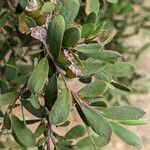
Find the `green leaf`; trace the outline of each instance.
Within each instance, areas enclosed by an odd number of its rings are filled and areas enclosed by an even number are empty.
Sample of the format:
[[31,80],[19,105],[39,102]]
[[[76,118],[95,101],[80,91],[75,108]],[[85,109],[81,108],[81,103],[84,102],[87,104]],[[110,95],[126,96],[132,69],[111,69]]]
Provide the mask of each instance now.
[[109,138],[110,138],[112,133],[112,129],[110,123],[98,112],[94,110],[94,108],[88,106],[84,106],[84,104],[81,108],[89,123],[92,128],[98,135],[103,136]]
[[102,114],[104,116],[108,118],[109,118],[116,120],[134,120],[142,118],[144,116],[145,112],[139,108],[130,106],[113,106],[115,107],[107,108],[101,108]]
[[[104,101],[98,100],[100,101],[92,102],[91,102],[91,106],[98,107],[107,107],[107,103]],[[94,100],[92,99],[89,100],[92,101]]]
[[149,124],[150,122],[150,121],[142,120],[120,120],[116,122],[118,122],[118,123],[126,125],[142,125]]
[[102,60],[107,61],[105,62],[110,62],[114,61],[118,58],[121,57],[121,54],[115,51],[107,50],[103,50],[103,51],[91,53],[86,56],[88,56],[95,59]]
[[77,44],[81,37],[81,30],[77,27],[72,27],[68,29],[67,29],[64,34],[63,43],[65,46],[70,47],[75,46]]
[[96,52],[102,49],[102,45],[99,43],[94,43],[90,44],[82,44],[75,47],[76,50],[82,53],[88,54]]
[[92,137],[87,137],[79,141],[76,145],[79,150],[79,148],[82,149],[83,147],[83,150],[94,150],[95,148],[95,147],[92,142],[91,140],[93,140],[93,141],[97,147],[102,147],[108,144],[110,140],[111,139],[105,138],[107,137],[97,136],[90,136]]
[[86,23],[96,23],[97,18],[97,14],[93,12],[89,14],[87,18]]
[[72,99],[70,91],[67,89],[63,89],[65,90],[62,90],[59,94],[57,99],[49,114],[49,120],[51,124],[59,124],[65,122],[67,120],[71,107]]
[[34,108],[37,109],[41,108],[40,107],[40,104],[38,100],[38,95],[31,94],[30,98],[29,99],[29,100]]
[[42,91],[44,87],[45,83],[47,79],[49,68],[49,66],[47,58],[46,57],[40,60],[40,61],[32,72],[30,77],[29,78],[28,83],[28,87],[31,92],[36,93],[42,93]]
[[[112,76],[107,72],[102,69],[97,72],[96,73],[96,77],[101,80],[103,80],[107,82],[110,82],[112,80]],[[94,66],[94,68],[95,68],[95,67]]]
[[37,138],[41,136],[45,131],[47,126],[45,123],[41,123],[37,128],[34,133],[34,136]]
[[85,7],[86,11],[85,9],[87,15],[88,15],[92,12],[95,12],[97,14],[99,11],[99,7],[100,5],[99,0],[86,0],[86,9]]
[[27,110],[33,115],[39,118],[43,118],[46,117],[47,113],[46,108],[45,110],[45,106],[44,108],[41,104],[39,109],[35,109],[32,105],[30,101],[24,100],[22,100],[22,103],[26,110]]
[[37,142],[37,146],[39,147],[43,145],[48,139],[48,137],[44,137],[40,138]]
[[88,38],[91,34],[95,32],[96,28],[96,25],[93,23],[90,23],[82,25],[81,30],[82,28],[81,33],[82,36],[80,37],[84,38]]
[[93,82],[82,88],[79,92],[80,95],[84,97],[97,97],[104,94],[106,92],[107,88],[107,86],[106,82],[102,81],[98,80],[100,81],[97,81]]
[[7,12],[3,13],[0,17],[0,28],[3,28],[8,21],[11,14],[10,12]]
[[0,106],[7,105],[9,104],[18,97],[19,93],[17,92],[9,92],[11,93],[1,94],[0,95]]
[[87,60],[83,61],[84,67],[82,69],[82,75],[85,76],[89,76],[94,74],[102,70],[106,64],[106,63],[100,60],[92,59],[94,58],[88,58],[90,59],[85,59]]
[[35,145],[35,141],[34,136],[31,130],[27,128],[23,121],[19,120],[15,115],[12,115],[11,117],[12,129],[13,127],[13,132],[17,138],[23,145],[28,147],[33,146]]
[[76,139],[85,135],[86,131],[84,127],[85,126],[79,125],[77,125],[75,126],[68,131],[65,135],[65,138],[68,139]]
[[122,63],[113,64],[109,64],[104,68],[104,72],[105,71],[112,75],[112,76],[121,77],[131,77],[133,74],[135,69],[134,66],[126,62],[120,62]]
[[79,10],[80,5],[79,4],[79,0],[61,0],[61,6],[59,12],[60,15],[62,15],[65,21],[66,25],[67,25],[73,22],[77,15]]
[[3,122],[5,127],[10,130],[11,128],[11,121],[8,113],[6,112],[4,116],[4,121]]
[[48,36],[49,50],[51,54],[52,54],[55,59],[57,59],[59,55],[59,53],[61,49],[63,37],[64,36],[65,24],[64,18],[60,15],[56,16],[55,16],[49,24],[48,27]]
[[25,9],[27,5],[28,1],[29,0],[19,0],[19,3],[22,8]]
[[118,2],[118,0],[106,0],[110,3],[117,4]]
[[132,90],[124,85],[114,82],[110,82],[113,86],[123,91],[128,92],[132,92]]
[[54,11],[55,9],[55,5],[51,2],[45,2],[41,9],[41,12],[46,13],[50,13]]
[[46,88],[45,94],[44,98],[45,96],[45,103],[46,107],[50,110],[54,104],[57,98],[58,89],[57,84],[57,74],[53,74],[51,77],[49,82]]
[[143,145],[141,140],[135,133],[128,129],[127,129],[120,125],[115,123],[111,123],[113,128],[114,133],[122,140],[128,144],[136,147],[141,147]]

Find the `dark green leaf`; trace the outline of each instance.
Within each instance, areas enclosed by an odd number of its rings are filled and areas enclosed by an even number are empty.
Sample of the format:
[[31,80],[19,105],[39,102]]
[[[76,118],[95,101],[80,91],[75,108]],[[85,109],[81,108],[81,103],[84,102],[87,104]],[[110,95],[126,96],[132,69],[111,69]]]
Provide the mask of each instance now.
[[110,82],[113,86],[123,91],[128,92],[132,92],[132,90],[124,85],[114,82]]
[[0,95],[0,106],[7,105],[9,104],[18,97],[19,93],[17,92],[9,92],[11,93],[1,94]]
[[3,28],[8,21],[11,14],[10,12],[7,12],[3,13],[0,17],[0,28]]
[[47,58],[46,57],[40,60],[40,61],[32,72],[30,77],[29,78],[28,83],[28,87],[31,92],[36,93],[42,93],[43,88],[47,79],[49,68],[49,66]]
[[129,144],[136,147],[141,147],[143,145],[141,140],[135,133],[128,129],[127,129],[120,125],[115,123],[112,123],[113,130],[116,135],[122,140],[128,144]]
[[39,118],[43,118],[46,117],[47,113],[46,109],[42,106],[40,104],[40,108],[39,109],[35,109],[32,105],[30,101],[24,100],[22,100],[22,103],[26,110],[28,110],[30,113]]
[[70,47],[75,46],[75,44],[77,44],[81,37],[81,32],[79,28],[77,27],[73,27],[68,29],[67,29],[64,34],[63,43],[65,46]]
[[76,126],[72,128],[65,134],[65,138],[68,139],[76,139],[83,136],[84,134],[85,136],[86,131],[84,127],[85,126],[79,125]]
[[51,124],[59,124],[65,122],[67,120],[71,107],[72,99],[70,91],[67,89],[63,89],[65,90],[62,90],[59,94],[57,99],[49,114],[49,120]]
[[19,140],[23,145],[28,147],[33,146],[35,145],[35,141],[34,136],[31,130],[27,128],[23,121],[19,120],[16,116],[12,115],[11,117],[11,121],[13,130],[13,132]]
[[10,130],[11,128],[11,123],[10,118],[7,112],[6,112],[4,116],[4,120],[3,123],[4,121],[4,126],[8,129]]
[[59,55],[61,49],[63,37],[64,36],[65,24],[64,18],[60,15],[59,16],[55,16],[49,24],[48,27],[48,36],[49,50],[55,59],[57,59]]
[[105,117],[110,118],[116,120],[134,120],[142,118],[145,113],[144,111],[139,108],[130,106],[113,106],[115,107],[107,108],[101,108],[102,113]]
[[58,90],[57,83],[57,74],[53,74],[51,77],[49,82],[46,88],[45,95],[45,101],[46,107],[50,110],[54,104],[57,98],[57,92],[58,94],[57,88]]
[[100,81],[97,81],[93,82],[82,88],[79,92],[80,95],[84,97],[97,97],[105,93],[107,89],[107,85],[106,82],[102,81],[98,80]]

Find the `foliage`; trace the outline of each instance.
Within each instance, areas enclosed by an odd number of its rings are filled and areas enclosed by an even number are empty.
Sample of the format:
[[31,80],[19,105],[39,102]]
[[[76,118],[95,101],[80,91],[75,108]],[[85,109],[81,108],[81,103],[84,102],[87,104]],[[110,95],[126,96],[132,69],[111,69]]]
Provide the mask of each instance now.
[[[56,150],[79,149],[99,149],[109,143],[113,132],[121,139],[128,144],[137,147],[142,146],[142,141],[136,134],[122,125],[140,125],[148,123],[142,119],[145,112],[139,108],[131,106],[115,106],[108,107],[107,104],[112,98],[116,99],[116,105],[121,101],[126,100],[128,103],[127,95],[135,90],[128,87],[135,78],[135,69],[133,65],[124,61],[124,53],[130,54],[123,46],[120,40],[135,34],[141,28],[150,28],[146,24],[150,17],[145,17],[136,22],[132,22],[133,13],[132,6],[136,2],[133,0],[121,1],[113,0],[45,0],[19,0],[19,2],[15,0],[9,1],[1,0],[0,5],[0,95],[0,106],[8,105],[6,111],[0,111],[0,115],[3,119],[1,127],[1,136],[5,131],[10,132],[16,142],[23,148],[30,147],[34,147],[38,149],[49,149],[54,146]],[[70,122],[70,114],[74,114],[75,111],[82,120],[82,126],[80,123],[72,128],[64,134],[58,133],[57,129],[63,126],[68,126]],[[85,83],[85,86],[77,92],[71,89],[69,85],[70,80],[77,78],[80,82]],[[127,36],[126,28],[134,24],[135,31]],[[20,107],[22,114],[22,118],[13,112],[16,107]],[[28,120],[24,111],[25,109],[29,112],[36,118]],[[39,124],[34,132],[29,124]],[[136,52],[135,57],[138,58],[140,52]],[[77,143],[73,140],[82,137]],[[142,10],[149,11],[146,7]],[[127,15],[131,15],[127,21]],[[112,34],[115,29],[116,31],[115,35]],[[140,5],[142,1],[135,4]],[[44,104],[40,102],[44,99]]]

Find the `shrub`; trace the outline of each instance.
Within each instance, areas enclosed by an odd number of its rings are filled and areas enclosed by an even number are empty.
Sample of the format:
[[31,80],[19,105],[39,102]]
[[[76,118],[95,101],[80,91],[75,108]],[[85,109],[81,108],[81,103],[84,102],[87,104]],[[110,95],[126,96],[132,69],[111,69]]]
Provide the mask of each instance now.
[[[116,106],[108,107],[107,103],[113,98],[119,97],[123,98],[127,94],[133,91],[129,86],[134,76],[134,66],[127,62],[123,62],[123,48],[118,39],[123,36],[125,28],[125,20],[115,20],[114,16],[118,13],[124,16],[127,11],[131,10],[131,6],[133,2],[128,1],[127,5],[122,1],[115,5],[110,3],[117,3],[117,0],[109,0],[105,1],[93,0],[80,1],[76,0],[37,0],[20,0],[19,3],[2,0],[0,6],[1,10],[0,21],[0,67],[0,72],[1,76],[0,81],[0,106],[8,105],[5,112],[1,110],[1,116],[3,119],[1,130],[1,135],[5,132],[11,133],[17,143],[22,147],[36,147],[39,149],[50,149],[52,145],[58,150],[77,149],[98,149],[106,145],[110,142],[113,131],[117,136],[125,142],[133,146],[138,147],[142,146],[142,141],[135,133],[123,126],[126,125],[140,125],[148,123],[140,118],[146,113],[139,108],[131,106]],[[77,112],[82,122],[72,128],[64,134],[58,133],[57,128],[69,125],[70,121],[67,117],[74,112]],[[77,92],[70,88],[69,84],[70,80],[76,78],[81,82],[86,85]],[[19,106],[22,111],[22,118],[13,113],[13,109]],[[24,110],[26,110],[36,117],[35,119],[27,119]],[[38,124],[35,132],[31,131],[30,124]],[[112,35],[113,26],[117,28],[117,34]],[[84,137],[76,142],[72,142],[80,137]],[[45,104],[40,103],[42,98]]]

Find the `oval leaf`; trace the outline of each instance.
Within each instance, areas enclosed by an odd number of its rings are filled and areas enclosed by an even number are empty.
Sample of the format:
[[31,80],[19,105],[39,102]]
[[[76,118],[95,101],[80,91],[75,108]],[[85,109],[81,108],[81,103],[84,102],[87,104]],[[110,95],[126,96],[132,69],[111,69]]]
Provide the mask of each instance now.
[[114,82],[110,82],[112,85],[120,90],[127,92],[132,92],[132,90],[124,85]]
[[86,131],[84,127],[85,126],[79,125],[76,126],[72,128],[65,134],[65,138],[68,139],[76,139],[84,135],[85,135]]
[[109,138],[110,138],[112,133],[112,129],[110,124],[101,114],[90,107],[88,106],[82,106],[81,108],[89,123],[92,128],[98,135],[103,136]]
[[52,54],[55,59],[57,59],[59,55],[59,53],[61,49],[63,37],[65,28],[65,22],[62,16],[60,14],[59,16],[55,16],[51,22],[49,23],[48,28],[48,36],[49,50],[51,54]]
[[77,27],[74,27],[67,29],[65,32],[63,40],[63,44],[68,47],[71,47],[75,45],[75,43],[76,45],[79,40],[80,40],[81,36],[81,32],[79,28]]
[[62,90],[59,94],[57,99],[49,114],[49,120],[51,124],[59,124],[65,122],[67,120],[71,107],[72,98],[71,95],[70,91],[67,89],[63,89],[65,90]]
[[9,104],[18,97],[19,93],[17,92],[9,92],[11,93],[1,94],[0,95],[0,106],[7,105]]
[[113,130],[116,135],[122,140],[126,143],[133,146],[137,147],[141,147],[143,145],[141,140],[135,133],[128,129],[127,129],[120,125],[115,123],[112,123]]
[[62,0],[61,2],[61,6],[59,12],[59,14],[61,14],[65,20],[65,23],[68,24],[72,23],[76,17],[78,13],[79,9],[79,0]]
[[130,106],[113,106],[115,107],[107,108],[101,108],[102,114],[103,115],[108,118],[110,118],[116,120],[134,120],[139,119],[144,116],[145,112],[139,108]]
[[27,128],[23,121],[22,121],[19,119],[14,115],[12,115],[11,117],[12,129],[13,127],[13,132],[17,138],[23,145],[28,147],[33,146],[35,145],[35,141],[34,136],[31,130]]
[[79,92],[80,95],[84,97],[97,97],[105,93],[107,89],[107,85],[106,82],[102,81],[97,81],[93,82],[82,88]]
[[40,60],[40,61],[32,72],[30,77],[29,78],[28,83],[28,87],[31,92],[36,93],[41,93],[45,84],[48,74],[49,68],[49,66],[47,58],[46,57]]

